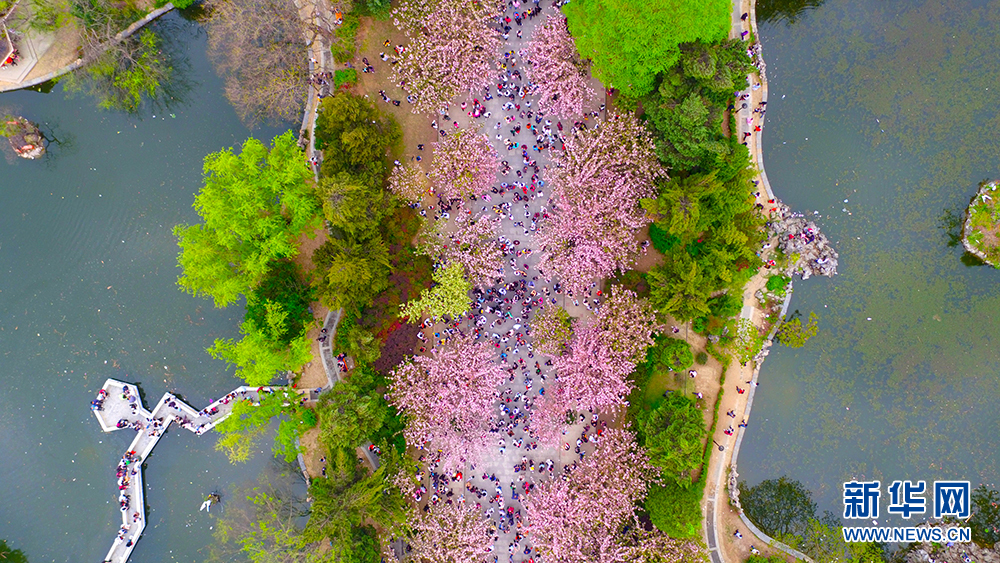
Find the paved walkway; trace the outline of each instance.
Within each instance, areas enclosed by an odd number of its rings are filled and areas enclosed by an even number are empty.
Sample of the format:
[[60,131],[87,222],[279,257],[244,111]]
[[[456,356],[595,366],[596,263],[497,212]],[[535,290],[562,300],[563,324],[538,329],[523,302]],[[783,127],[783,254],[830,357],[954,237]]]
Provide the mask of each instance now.
[[[76,56],[79,39],[75,27],[67,25],[51,33],[27,32],[26,48],[34,59],[26,71],[20,65],[8,70],[8,74],[0,73],[0,92],[13,91],[38,85],[78,69],[88,62]],[[164,14],[174,9],[173,3],[168,3],[162,7],[152,11],[109,39],[107,45],[113,45],[127,38]],[[25,65],[30,63],[26,60]]]
[[[542,214],[551,209],[548,183],[551,179],[551,149],[536,151],[531,146],[544,140],[559,148],[561,134],[556,116],[544,115],[536,121],[538,96],[531,95],[521,55],[536,27],[557,10],[550,1],[543,1],[540,13],[517,26],[513,16],[537,5],[526,1],[517,9],[507,4],[504,16],[511,18],[509,38],[501,43],[501,52],[515,52],[516,66],[501,53],[497,60],[497,79],[489,86],[490,100],[483,89],[458,99],[442,114],[433,115],[440,130],[449,133],[459,128],[477,128],[489,137],[501,160],[509,162],[510,170],[497,176],[494,186],[504,191],[479,194],[476,201],[464,202],[473,215],[495,223],[505,256],[504,283],[484,295],[473,296],[472,308],[475,313],[456,327],[439,324],[423,329],[432,347],[435,331],[446,337],[446,331],[460,331],[497,345],[495,361],[507,370],[510,378],[501,386],[491,421],[492,454],[483,464],[463,467],[463,478],[455,482],[427,460],[422,501],[449,496],[476,507],[487,521],[495,539],[492,548],[494,554],[513,553],[504,561],[523,562],[535,557],[528,538],[516,539],[523,511],[520,501],[526,486],[562,477],[565,469],[584,458],[574,450],[577,442],[591,418],[570,427],[557,447],[532,446],[533,440],[525,430],[526,418],[543,391],[550,392],[557,383],[545,355],[532,353],[532,337],[526,333],[532,315],[557,300],[575,316],[590,314],[584,307],[565,302],[565,293],[559,293],[537,273],[540,250],[533,235]],[[508,149],[505,140],[525,145],[544,185],[532,180],[535,168],[524,163],[521,148]],[[443,212],[436,202],[426,205],[418,209],[431,220]],[[586,109],[595,112],[604,101],[603,88],[597,84],[597,94]],[[480,118],[471,117],[474,99],[484,106]],[[582,442],[580,449],[585,455],[593,452],[594,443]],[[498,82],[515,94],[513,99],[497,90]],[[566,135],[573,128],[573,119],[561,121]],[[376,64],[377,72],[389,72],[388,64]],[[419,153],[409,146],[406,150],[430,158],[429,150]],[[536,126],[538,137],[527,128],[528,122]],[[456,208],[446,211],[452,215],[464,212]],[[521,125],[519,133],[510,132],[515,125]],[[523,86],[527,92],[522,98],[518,89]],[[593,116],[587,124],[596,125]],[[520,106],[504,108],[507,103]],[[506,61],[506,71],[499,66]]]
[[[309,85],[301,130],[307,138],[306,149],[307,157],[314,160],[317,164],[313,166],[315,181],[319,181],[319,164],[322,154],[315,148],[314,128],[322,95],[333,90],[332,78],[328,87],[321,87],[311,84]],[[333,73],[335,68],[329,42],[326,37],[315,29],[307,28],[305,32],[305,40],[310,58],[308,66],[310,77],[325,72]],[[336,28],[334,15],[327,0],[294,0],[302,21],[330,32]]]
[[210,430],[229,415],[237,402],[247,400],[257,404],[262,394],[272,393],[283,389],[268,387],[253,388],[242,386],[198,411],[170,393],[165,393],[151,412],[143,406],[136,386],[109,378],[100,391],[93,410],[102,428],[106,433],[125,428],[138,431],[117,466],[116,477],[121,492],[119,498],[123,522],[104,560],[105,563],[126,563],[146,525],[144,496],[141,466],[172,422],[177,422],[183,428],[200,435]]

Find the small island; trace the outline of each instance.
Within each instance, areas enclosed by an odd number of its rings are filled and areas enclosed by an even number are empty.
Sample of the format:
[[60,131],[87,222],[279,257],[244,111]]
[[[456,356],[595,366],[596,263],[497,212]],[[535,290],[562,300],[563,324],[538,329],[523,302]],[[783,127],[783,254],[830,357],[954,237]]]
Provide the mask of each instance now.
[[16,154],[22,158],[33,159],[40,157],[45,153],[45,139],[36,125],[22,117],[15,117],[7,115],[0,126],[0,136],[7,138]]
[[967,210],[962,233],[962,242],[965,249],[978,258],[996,268],[1000,268],[1000,216],[996,207],[995,199],[998,181],[982,182],[976,194],[972,199]]

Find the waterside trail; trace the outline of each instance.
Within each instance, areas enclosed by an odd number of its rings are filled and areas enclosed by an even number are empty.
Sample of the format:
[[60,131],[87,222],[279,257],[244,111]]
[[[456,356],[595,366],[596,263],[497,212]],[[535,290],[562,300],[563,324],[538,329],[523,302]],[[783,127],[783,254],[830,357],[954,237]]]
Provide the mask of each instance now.
[[[746,426],[741,424],[734,433],[726,434],[721,424],[717,424],[713,436],[713,450],[706,470],[709,475],[703,500],[704,532],[712,563],[729,563],[741,561],[755,550],[769,546],[810,563],[811,558],[769,537],[754,526],[741,511],[731,506],[729,498],[729,475],[734,469]],[[759,41],[746,41],[756,70],[748,75],[746,89],[740,93],[750,96],[743,103],[737,98],[732,132],[744,139],[757,170],[757,203],[763,206],[765,215],[770,216],[778,202],[771,188],[764,168],[761,143],[768,93],[766,70]],[[777,327],[768,334],[761,354],[745,366],[733,361],[726,371],[722,393],[716,412],[732,411],[745,423],[750,421],[750,411],[761,365],[776,332]],[[754,0],[734,0],[730,38],[757,39],[758,33]],[[755,294],[763,285],[768,275],[762,269],[744,288],[743,305],[740,318],[749,320],[759,327],[763,326],[765,315]],[[782,305],[781,318],[785,316],[793,293],[789,290]],[[733,532],[740,523],[748,531],[744,536],[736,537]]]

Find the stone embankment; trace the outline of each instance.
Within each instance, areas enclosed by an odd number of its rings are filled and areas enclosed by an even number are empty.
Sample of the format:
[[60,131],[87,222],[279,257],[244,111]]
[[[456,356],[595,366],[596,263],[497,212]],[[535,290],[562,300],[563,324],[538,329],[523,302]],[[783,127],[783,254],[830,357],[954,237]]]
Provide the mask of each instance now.
[[[1000,541],[991,548],[985,548],[972,543],[933,544],[929,543],[916,544],[912,549],[907,552],[903,559],[904,563],[1000,563]],[[940,526],[944,528],[957,526],[955,524]],[[928,527],[931,525],[926,523],[917,527]]]
[[22,117],[8,117],[0,128],[0,134],[7,137],[11,147],[20,158],[33,159],[41,157],[45,152],[45,139],[36,125]]
[[817,275],[831,277],[836,274],[839,256],[826,236],[820,232],[819,227],[800,213],[794,212],[786,205],[778,201],[772,213],[769,225],[770,234],[777,237],[777,249],[789,259],[784,275],[799,275],[804,279]]

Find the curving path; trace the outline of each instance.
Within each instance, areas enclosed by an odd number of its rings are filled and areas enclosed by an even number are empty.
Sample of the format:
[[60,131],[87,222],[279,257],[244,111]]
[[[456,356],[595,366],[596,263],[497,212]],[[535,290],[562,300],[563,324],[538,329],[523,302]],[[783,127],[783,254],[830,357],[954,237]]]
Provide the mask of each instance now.
[[[704,503],[705,537],[712,563],[737,563],[725,557],[728,548],[729,554],[746,546],[727,545],[735,541],[730,528],[718,531],[723,526],[723,511],[731,510],[728,489],[729,472],[724,470],[735,468],[740,447],[746,428],[738,427],[734,437],[725,435],[719,424],[713,437],[724,449],[714,449],[707,468],[710,478]],[[750,95],[745,107],[735,113],[735,132],[747,142],[752,161],[758,172],[756,180],[761,191],[756,200],[769,214],[776,200],[764,168],[761,142],[764,125],[763,113],[753,113],[756,107],[766,108],[768,96],[766,69],[759,42],[752,45],[748,42],[748,48],[753,49],[753,60],[756,70],[749,75],[743,92]],[[778,328],[776,325],[767,336],[764,353],[755,360],[752,368],[741,367],[734,362],[727,371],[725,388],[737,398],[734,409],[744,421],[749,421],[761,364]],[[733,0],[731,38],[739,38],[747,31],[746,40],[752,32],[754,39],[759,37],[756,21],[755,0]],[[769,546],[808,563],[814,563],[808,556],[770,537],[758,529],[740,510],[738,516],[752,538],[747,538],[748,545]],[[754,295],[755,281],[760,281],[765,275],[759,272],[749,284],[744,296],[744,305],[740,316],[760,326],[763,314]],[[786,316],[792,294],[789,289],[782,306],[781,317]],[[746,386],[746,394],[737,393],[735,387]],[[741,19],[743,13],[749,14],[746,20]]]
[[172,422],[177,422],[183,428],[200,435],[210,430],[231,414],[234,405],[239,401],[259,402],[261,394],[271,393],[284,388],[265,387],[253,388],[242,386],[198,411],[170,393],[165,393],[153,409],[149,412],[143,405],[136,386],[109,378],[99,393],[100,408],[93,406],[94,413],[105,433],[127,428],[138,431],[118,465],[117,479],[121,493],[119,497],[123,523],[104,559],[104,563],[126,563],[146,524],[142,471],[141,466]]

